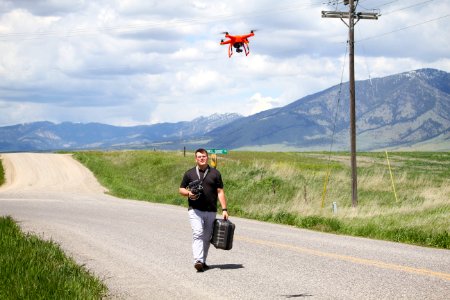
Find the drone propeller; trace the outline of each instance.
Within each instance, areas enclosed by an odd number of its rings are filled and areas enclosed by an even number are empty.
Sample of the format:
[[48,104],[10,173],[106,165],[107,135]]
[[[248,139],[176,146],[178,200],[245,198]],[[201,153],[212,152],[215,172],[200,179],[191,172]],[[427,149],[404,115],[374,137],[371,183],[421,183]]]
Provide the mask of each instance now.
[[221,32],[221,34],[229,35],[228,34],[230,33],[226,32]]

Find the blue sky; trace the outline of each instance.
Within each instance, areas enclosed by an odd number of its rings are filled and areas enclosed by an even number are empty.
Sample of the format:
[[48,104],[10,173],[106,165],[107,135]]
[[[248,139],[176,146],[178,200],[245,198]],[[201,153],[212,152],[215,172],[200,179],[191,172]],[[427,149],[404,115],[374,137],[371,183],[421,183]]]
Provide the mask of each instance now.
[[[123,126],[184,121],[217,113],[236,113],[248,115],[264,110],[285,105],[339,83],[344,69],[344,81],[348,80],[348,60],[345,55],[348,29],[340,19],[321,18],[321,10],[348,10],[343,4],[325,0],[257,0],[230,0],[226,1],[204,0],[187,1],[111,0],[0,0],[0,126],[46,120],[54,122],[97,122]],[[360,0],[356,11],[380,12],[379,20],[361,20],[356,26],[356,79],[374,78],[422,68],[434,68],[450,72],[450,0]],[[235,54],[228,59],[226,46],[219,46],[223,30],[235,34],[243,34],[257,28],[256,34],[250,41],[251,55]]]

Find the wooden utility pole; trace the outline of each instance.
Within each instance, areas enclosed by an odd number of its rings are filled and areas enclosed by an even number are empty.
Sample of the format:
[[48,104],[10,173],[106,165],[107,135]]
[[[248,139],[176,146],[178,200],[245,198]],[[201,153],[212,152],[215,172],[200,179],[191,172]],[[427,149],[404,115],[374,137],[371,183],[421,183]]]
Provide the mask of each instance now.
[[[356,146],[356,125],[355,86],[354,63],[354,28],[357,22],[361,19],[371,19],[375,20],[378,19],[379,13],[355,13],[356,8],[355,3],[359,0],[344,0],[344,4],[349,6],[349,12],[329,11],[322,11],[322,18],[339,18],[348,26],[349,30],[348,40],[349,46],[349,83],[350,105],[350,132],[351,154],[352,191],[352,206],[356,207],[358,203],[357,184]],[[344,21],[348,18],[348,24]]]

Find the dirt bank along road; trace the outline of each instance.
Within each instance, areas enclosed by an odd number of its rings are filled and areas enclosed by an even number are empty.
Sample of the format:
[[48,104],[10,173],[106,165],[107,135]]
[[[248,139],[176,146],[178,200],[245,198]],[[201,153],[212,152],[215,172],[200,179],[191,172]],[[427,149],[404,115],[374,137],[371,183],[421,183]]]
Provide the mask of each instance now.
[[450,254],[448,250],[431,249],[381,241],[325,234],[289,227],[236,218],[230,217],[236,226],[234,247],[230,252],[211,248],[208,263],[212,268],[204,273],[196,273],[191,259],[191,235],[186,208],[119,199],[106,195],[91,173],[69,155],[61,154],[1,154],[7,177],[7,184],[0,189],[0,214],[12,216],[23,228],[55,241],[80,264],[84,264],[108,285],[111,299],[276,299],[297,298],[320,299],[447,299],[450,294]]

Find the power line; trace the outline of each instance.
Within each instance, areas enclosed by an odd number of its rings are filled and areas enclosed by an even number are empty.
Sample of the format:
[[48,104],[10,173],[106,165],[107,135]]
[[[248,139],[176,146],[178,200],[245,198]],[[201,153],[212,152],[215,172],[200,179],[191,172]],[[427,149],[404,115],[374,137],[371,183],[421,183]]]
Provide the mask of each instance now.
[[245,18],[250,18],[272,14],[276,14],[289,13],[294,11],[303,10],[322,5],[322,1],[318,1],[305,4],[294,4],[282,6],[277,9],[271,9],[267,8],[255,11],[250,11],[237,14],[220,14],[204,18],[186,18],[173,21],[153,22],[149,22],[142,24],[119,26],[109,26],[94,28],[86,28],[74,29],[64,32],[56,31],[34,32],[21,32],[0,34],[0,39],[16,38],[37,39],[51,37],[72,37],[82,35],[96,34],[100,32],[114,32],[121,33],[131,31],[136,31],[161,28],[187,26],[203,24]]
[[426,1],[418,3],[405,7],[401,8],[391,11],[384,13],[383,14],[384,16],[392,13],[408,9],[423,5],[430,2],[432,2],[435,0],[429,0],[427,1]]
[[343,82],[344,71],[346,63],[346,59],[348,50],[348,44],[349,46],[348,42],[346,47],[342,66],[341,79],[340,81],[338,94],[336,106],[333,123],[333,127],[331,137],[331,141],[330,145],[329,152],[327,167],[328,169],[325,176],[323,193],[322,194],[322,208],[324,208],[324,204],[326,196],[328,183],[331,172],[331,160],[332,148],[334,143],[334,139],[336,130],[337,117],[338,117],[341,98],[341,94],[342,90]]
[[[382,4],[378,4],[377,7],[378,8],[394,3],[399,1],[401,0],[395,0]],[[368,8],[363,6],[360,4],[359,4],[362,8],[368,10],[372,10]]]
[[400,1],[398,0],[394,0],[383,4],[381,4],[377,7],[380,7],[394,3]]
[[[449,17],[450,17],[450,13],[446,15],[442,16],[432,19],[422,22],[410,25],[392,30],[393,31],[386,32],[376,35],[356,40],[355,42],[363,42],[369,40],[378,38],[401,31],[409,29],[415,27],[419,26],[436,21]],[[343,44],[348,42],[346,41],[341,41],[339,42],[333,42],[337,44]]]
[[386,32],[381,34],[357,40],[357,42],[360,42],[369,40],[384,36],[397,32],[405,30],[410,28],[415,27],[432,22],[449,17],[450,17],[450,14],[449,14],[436,18],[422,22],[411,25],[393,30],[393,31]]

